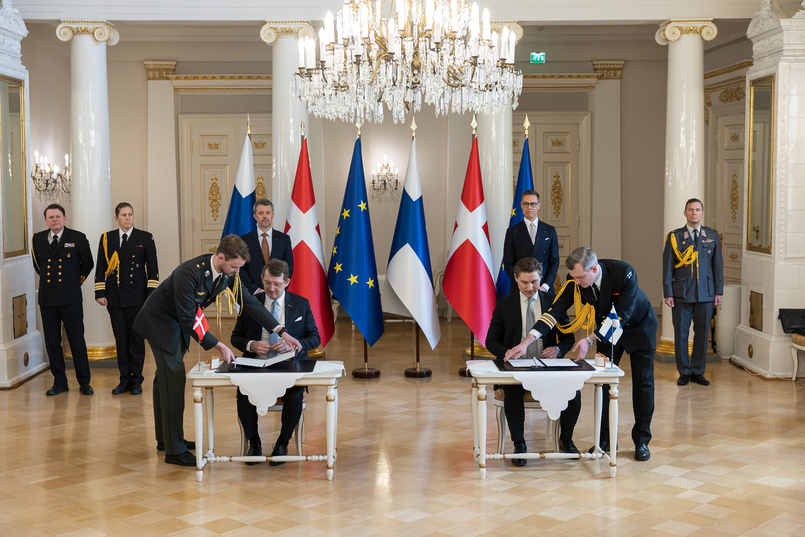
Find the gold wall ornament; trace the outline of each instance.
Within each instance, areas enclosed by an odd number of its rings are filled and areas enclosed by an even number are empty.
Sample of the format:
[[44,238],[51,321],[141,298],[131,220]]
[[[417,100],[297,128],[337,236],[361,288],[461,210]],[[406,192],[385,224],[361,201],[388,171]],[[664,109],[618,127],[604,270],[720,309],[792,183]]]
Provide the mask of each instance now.
[[146,71],[148,80],[167,80],[170,75],[174,75],[176,70],[177,61],[167,61],[145,60],[143,61]]
[[551,147],[563,147],[564,145],[564,140],[560,139],[553,139],[550,141]]
[[219,142],[208,142],[207,144],[207,148],[211,150],[216,150],[220,149],[221,146]]
[[704,103],[707,107],[711,107],[713,103],[712,102],[712,92],[710,89],[706,88],[704,94]]
[[739,142],[740,140],[740,134],[736,132],[737,133],[733,133],[730,137],[730,140],[733,142]]
[[85,35],[92,36],[97,42],[104,42],[110,46],[114,46],[119,40],[119,34],[112,23],[98,20],[94,21],[72,20],[60,22],[56,29],[57,38],[61,41],[68,42],[76,35],[81,36]]
[[268,44],[273,44],[278,37],[310,38],[312,39],[317,36],[313,28],[308,22],[302,21],[267,21],[261,29],[260,34],[262,40]]
[[738,259],[738,255],[733,252],[734,253],[730,253],[728,257],[734,262],[735,261]]
[[218,218],[222,200],[221,193],[217,176],[213,174],[208,191],[208,203],[213,219],[217,221]]
[[267,145],[265,141],[257,141],[253,142],[253,147],[256,149],[264,149],[268,146]]
[[265,181],[262,174],[258,174],[258,176],[256,179],[255,193],[256,193],[257,200],[267,198],[267,193],[265,185]]
[[740,85],[729,87],[725,89],[719,93],[719,102],[724,104],[732,102],[739,102],[745,100],[746,91],[742,82]]
[[561,212],[561,208],[563,203],[563,189],[560,176],[558,172],[556,172],[553,177],[553,181],[551,189],[551,200],[553,208],[555,218],[558,218]]
[[739,198],[738,184],[737,177],[737,172],[733,171],[731,179],[730,192],[730,203],[731,215],[733,223],[736,222],[738,206]]
[[591,62],[594,71],[600,80],[620,80],[622,77],[623,67],[626,62],[623,60],[595,60]]
[[711,41],[717,36],[717,28],[710,19],[697,19],[693,20],[669,20],[662,24],[655,34],[655,41],[661,45],[667,45],[678,40],[684,35],[701,35],[702,39],[707,41]]

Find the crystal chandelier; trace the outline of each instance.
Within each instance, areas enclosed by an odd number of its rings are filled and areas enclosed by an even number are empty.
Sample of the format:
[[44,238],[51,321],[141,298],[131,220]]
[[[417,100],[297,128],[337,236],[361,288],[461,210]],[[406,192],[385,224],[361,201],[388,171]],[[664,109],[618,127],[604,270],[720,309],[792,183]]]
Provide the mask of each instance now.
[[351,122],[383,122],[385,104],[396,123],[404,121],[407,111],[419,112],[423,102],[433,106],[437,116],[453,113],[496,111],[508,103],[516,109],[522,88],[522,72],[514,67],[516,33],[504,27],[500,35],[490,29],[489,12],[485,7],[480,15],[477,3],[469,5],[463,0],[397,0],[396,17],[385,19],[381,16],[382,1],[344,0],[344,6],[335,17],[329,11],[319,32],[319,58],[317,62],[315,42],[310,38],[299,38],[299,71],[295,73],[292,91],[315,116]]
[[38,151],[35,151],[35,156],[33,168],[31,175],[38,200],[58,200],[62,194],[70,194],[71,190],[71,170],[69,164],[69,156],[65,154],[65,167],[63,173],[60,173],[58,166],[52,166],[49,162],[47,157],[39,155]]
[[393,167],[393,162],[388,161],[387,155],[384,155],[383,163],[377,165],[377,169],[372,170],[371,193],[374,198],[380,200],[399,199],[401,192],[401,185],[398,179],[399,170]]

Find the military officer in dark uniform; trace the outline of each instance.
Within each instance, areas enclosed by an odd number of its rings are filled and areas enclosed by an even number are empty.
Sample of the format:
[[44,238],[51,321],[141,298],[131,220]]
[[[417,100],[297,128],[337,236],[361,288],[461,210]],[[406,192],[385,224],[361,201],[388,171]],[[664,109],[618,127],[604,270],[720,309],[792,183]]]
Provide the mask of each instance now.
[[40,277],[38,302],[40,307],[46,349],[54,379],[54,385],[45,393],[49,396],[68,391],[62,347],[61,326],[63,322],[73,357],[74,366],[81,393],[88,396],[94,393],[90,383],[90,370],[84,334],[82,284],[94,267],[90,247],[86,237],[83,233],[66,227],[66,212],[60,204],[51,204],[44,211],[45,220],[49,230],[36,233],[32,238],[33,266]]
[[241,238],[233,234],[222,238],[215,254],[206,254],[184,262],[149,296],[133,326],[149,343],[154,355],[156,366],[154,385],[154,408],[157,448],[166,452],[165,463],[196,467],[196,458],[187,451],[195,447],[194,443],[184,440],[183,421],[186,374],[183,359],[192,337],[206,350],[217,349],[228,364],[234,357],[233,352],[213,335],[201,311],[220,297],[239,309],[239,314],[247,313],[267,330],[276,332],[290,347],[298,352],[302,347],[245,287],[238,276],[239,271],[249,259],[249,249]]
[[95,275],[95,299],[101,306],[106,306],[110,317],[116,345],[120,382],[112,391],[115,396],[130,391],[132,395],[142,394],[142,373],[145,353],[144,338],[133,329],[134,321],[147,297],[158,285],[158,268],[156,248],[152,234],[133,227],[134,220],[133,207],[128,202],[120,202],[115,209],[115,219],[120,228],[104,233],[100,238]]
[[[674,328],[675,359],[679,375],[677,385],[687,385],[691,379],[701,385],[709,385],[709,381],[703,376],[705,371],[709,329],[714,307],[720,305],[723,292],[723,263],[719,236],[717,230],[702,225],[703,205],[699,199],[693,198],[686,202],[684,214],[687,221],[686,225],[668,233],[663,254],[663,284],[664,302],[671,308]],[[688,343],[691,318],[694,326],[694,336],[692,356],[688,353]]]

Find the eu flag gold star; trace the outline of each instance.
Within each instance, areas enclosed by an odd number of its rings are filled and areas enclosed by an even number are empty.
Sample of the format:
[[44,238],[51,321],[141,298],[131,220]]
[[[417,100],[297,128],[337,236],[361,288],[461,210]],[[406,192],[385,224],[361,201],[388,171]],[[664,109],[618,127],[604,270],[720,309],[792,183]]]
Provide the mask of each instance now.
[[336,235],[338,235],[340,232],[340,226],[338,226],[336,231]]
[[370,279],[366,282],[369,287],[370,288],[374,287],[374,280]]
[[357,283],[357,276],[355,275],[351,275],[351,277],[347,280],[352,284],[350,285]]
[[342,217],[345,218],[349,217],[349,210],[345,209],[344,210],[342,214]]
[[335,268],[336,273],[340,272],[342,269],[342,264],[340,263],[336,263]]
[[334,246],[333,250],[332,254],[333,253],[334,256],[337,252],[337,246]]
[[516,209],[513,208],[511,214],[511,216],[515,216],[516,212]]
[[362,201],[361,202],[359,205],[359,206],[361,209],[361,211],[367,210],[367,206],[366,202]]

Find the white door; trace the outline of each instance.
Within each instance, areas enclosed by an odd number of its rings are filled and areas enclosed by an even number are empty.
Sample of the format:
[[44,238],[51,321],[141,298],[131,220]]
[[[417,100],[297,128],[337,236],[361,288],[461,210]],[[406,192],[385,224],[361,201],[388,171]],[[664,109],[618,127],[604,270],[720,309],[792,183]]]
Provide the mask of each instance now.
[[743,114],[734,116],[722,116],[718,120],[716,180],[717,188],[717,200],[714,208],[717,212],[716,226],[721,236],[724,267],[724,284],[741,284],[741,274],[743,235],[744,180],[745,123]]

